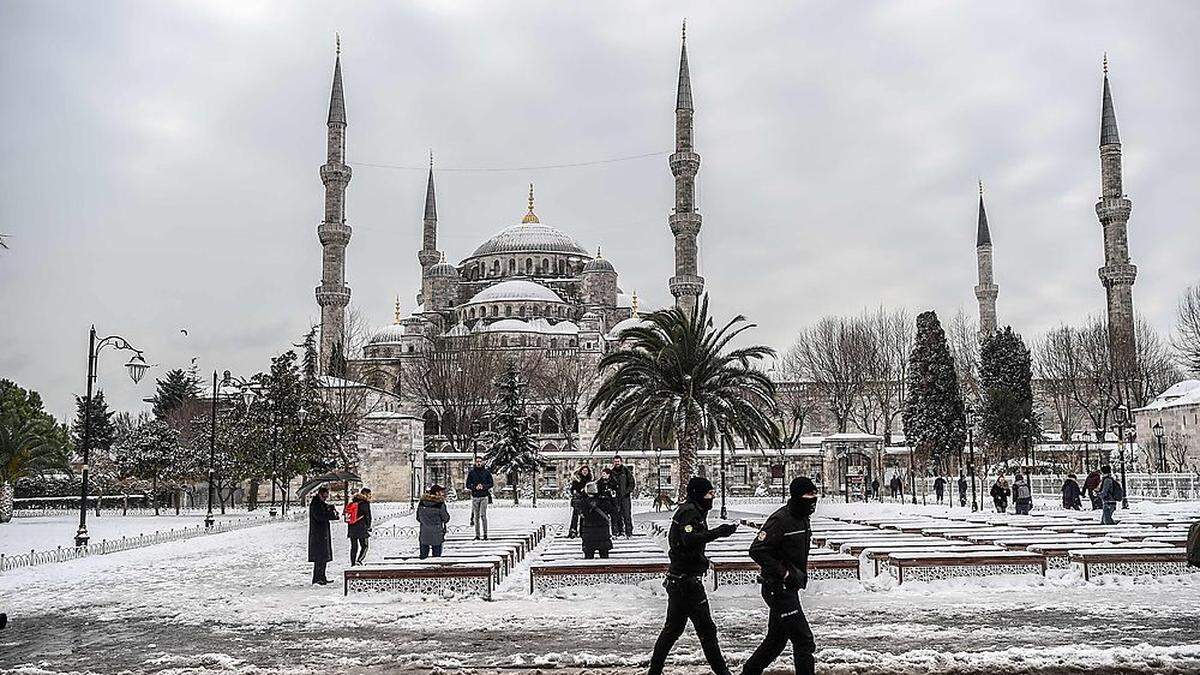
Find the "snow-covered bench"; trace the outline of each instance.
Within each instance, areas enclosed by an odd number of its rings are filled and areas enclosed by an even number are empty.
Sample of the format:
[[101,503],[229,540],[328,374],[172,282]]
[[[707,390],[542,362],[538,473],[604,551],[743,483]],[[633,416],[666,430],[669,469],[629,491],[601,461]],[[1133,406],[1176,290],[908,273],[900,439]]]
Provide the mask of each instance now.
[[490,601],[495,582],[495,562],[431,562],[427,559],[423,561],[411,561],[371,564],[347,568],[344,572],[344,594],[354,591],[359,592],[401,592],[480,597]]
[[[485,563],[492,564],[495,568],[495,580],[497,584],[507,575],[514,565],[511,551],[481,550],[467,550],[465,551],[443,551],[442,555],[436,558],[427,558],[422,560],[431,563],[440,564],[452,562],[457,563]],[[422,559],[415,555],[402,555],[398,556],[383,556],[384,563],[394,562],[401,564],[411,564]]]
[[530,592],[568,586],[581,586],[608,584],[636,584],[644,581],[663,577],[669,569],[669,561],[663,552],[656,556],[580,559],[544,560],[530,564]]
[[1161,576],[1183,574],[1200,570],[1192,570],[1187,565],[1186,551],[1182,548],[1164,546],[1140,548],[1098,547],[1068,551],[1068,555],[1071,566],[1081,569],[1085,582],[1095,575],[1108,574]]
[[884,545],[866,548],[860,552],[873,564],[874,576],[886,573],[890,574],[890,556],[894,553],[925,553],[999,551],[1003,549],[990,545],[957,544],[949,543],[941,544],[932,543],[928,544],[904,544]]
[[[722,582],[729,584],[757,584],[761,567],[747,555],[741,556],[717,556],[710,556],[714,590]],[[838,579],[860,579],[859,560],[852,556],[830,551],[809,556],[807,567],[809,580]]]
[[942,552],[934,553],[896,552],[889,555],[891,571],[899,583],[909,580],[914,581],[920,580],[924,581],[963,577],[987,576],[1013,574],[1036,574],[1045,575],[1046,563],[1044,556],[1030,552],[1002,551],[986,552]]

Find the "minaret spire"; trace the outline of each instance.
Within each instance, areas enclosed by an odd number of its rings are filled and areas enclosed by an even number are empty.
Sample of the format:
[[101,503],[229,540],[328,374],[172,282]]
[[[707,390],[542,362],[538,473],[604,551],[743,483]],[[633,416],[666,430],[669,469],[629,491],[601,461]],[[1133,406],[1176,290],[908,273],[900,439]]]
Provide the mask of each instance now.
[[1103,231],[1105,265],[1099,269],[1099,276],[1106,293],[1106,309],[1112,364],[1123,389],[1119,394],[1128,405],[1131,399],[1139,397],[1140,391],[1130,391],[1130,387],[1137,388],[1136,367],[1136,345],[1132,289],[1138,270],[1130,261],[1127,228],[1132,205],[1123,190],[1122,152],[1108,75],[1108,62],[1105,54],[1103,70],[1102,108],[1099,151],[1101,166],[1101,194],[1095,208]]
[[442,260],[442,255],[437,248],[437,219],[435,186],[433,166],[433,154],[431,149],[423,217],[422,234],[422,247],[418,254],[418,259],[422,269],[421,292],[417,299],[418,304],[426,305],[427,310],[432,309],[428,304],[432,296],[430,269]]
[[340,36],[338,36],[327,126],[327,161],[320,169],[320,176],[325,189],[324,219],[317,228],[318,238],[323,248],[321,284],[315,289],[316,299],[321,311],[320,373],[328,373],[330,357],[344,339],[344,311],[350,300],[350,288],[345,285],[345,250],[351,236],[351,229],[345,222],[345,190],[352,176],[351,168],[345,164],[345,135],[347,126],[340,61]]
[[977,257],[978,283],[974,290],[979,306],[979,341],[997,332],[997,322],[995,302],[998,295],[998,286],[994,283],[993,272],[993,248],[984,204],[982,183],[980,179],[979,186],[978,220],[977,227]]
[[530,182],[528,197],[528,210],[522,220],[522,224],[541,223],[534,211],[534,184]]
[[693,309],[704,287],[704,280],[698,273],[697,239],[701,226],[701,215],[696,211],[695,196],[695,179],[700,163],[700,155],[693,150],[693,123],[694,107],[686,45],[686,23],[683,25],[676,111],[675,151],[669,158],[670,169],[675,179],[675,210],[669,217],[669,223],[675,239],[675,273],[669,282],[670,291],[676,299],[677,306],[688,312]]

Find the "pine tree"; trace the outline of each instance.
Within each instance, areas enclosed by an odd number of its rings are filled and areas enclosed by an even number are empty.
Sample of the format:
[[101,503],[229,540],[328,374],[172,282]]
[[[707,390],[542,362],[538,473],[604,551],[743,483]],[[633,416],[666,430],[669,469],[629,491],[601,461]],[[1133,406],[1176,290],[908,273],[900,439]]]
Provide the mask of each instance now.
[[160,420],[164,420],[188,402],[193,400],[199,395],[199,384],[194,374],[190,375],[181,369],[174,369],[167,372],[163,378],[157,380],[157,386],[156,393],[152,400],[154,416]]
[[546,462],[538,450],[525,409],[525,391],[528,385],[520,376],[515,367],[511,365],[496,384],[500,405],[495,424],[496,434],[495,441],[485,455],[485,461],[493,471],[507,474],[511,479],[510,484],[513,489],[514,504],[518,503],[517,481],[521,472],[531,472],[545,466]]
[[1011,458],[1019,455],[1026,442],[1038,434],[1040,423],[1033,410],[1031,355],[1019,334],[1014,333],[1010,326],[985,338],[981,347],[980,358],[980,384],[982,395],[980,426],[983,440],[999,451],[1001,461],[1006,462]]
[[[102,391],[98,391],[93,394],[91,401],[90,428],[90,451],[94,457],[107,457],[114,443],[116,434],[112,419],[114,413],[108,407]],[[88,407],[84,398],[76,396],[76,403],[77,413],[71,428],[71,439],[78,453],[82,453],[84,440],[85,417]]]
[[348,373],[348,363],[346,358],[342,341],[336,341],[332,347],[328,367],[328,372],[331,376],[339,378],[346,378]]
[[911,353],[907,397],[902,415],[907,442],[923,464],[931,461],[944,471],[948,459],[960,454],[966,439],[965,413],[954,365],[944,332],[935,312],[927,311],[917,316],[917,330],[914,347]]

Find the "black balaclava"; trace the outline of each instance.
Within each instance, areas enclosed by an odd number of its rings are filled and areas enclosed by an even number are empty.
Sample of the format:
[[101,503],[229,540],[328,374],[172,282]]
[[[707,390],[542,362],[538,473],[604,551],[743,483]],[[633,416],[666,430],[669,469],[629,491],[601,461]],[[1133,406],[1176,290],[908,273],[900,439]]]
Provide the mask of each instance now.
[[714,489],[712,483],[705,478],[696,476],[691,478],[687,485],[686,491],[688,501],[694,503],[704,511],[711,510],[714,500],[705,495]]
[[807,498],[802,495],[817,493],[816,487],[810,478],[801,476],[794,479],[789,485],[789,499],[787,505],[790,512],[797,517],[808,517],[814,512],[817,500],[815,496]]

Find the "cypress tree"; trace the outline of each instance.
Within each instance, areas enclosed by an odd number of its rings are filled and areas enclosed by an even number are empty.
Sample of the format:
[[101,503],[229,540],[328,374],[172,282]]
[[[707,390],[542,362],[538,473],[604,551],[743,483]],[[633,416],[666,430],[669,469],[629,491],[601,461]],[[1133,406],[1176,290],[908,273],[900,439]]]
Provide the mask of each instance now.
[[1027,439],[1036,434],[1040,425],[1033,409],[1031,355],[1022,338],[1008,326],[986,338],[981,347],[980,358],[980,383],[982,398],[980,425],[983,440],[999,451],[1001,462],[1020,455]]
[[199,392],[199,385],[194,375],[189,374],[181,369],[174,369],[167,372],[164,377],[156,381],[156,393],[152,400],[154,416],[160,420],[166,419],[170,414],[198,396]]
[[944,470],[948,459],[959,455],[965,443],[966,431],[964,404],[958,386],[953,359],[942,327],[934,311],[926,311],[917,316],[917,329],[914,346],[911,353],[907,396],[902,414],[907,443],[923,463],[931,461]]
[[500,408],[496,416],[496,439],[484,457],[493,472],[503,472],[511,478],[514,504],[518,502],[517,480],[521,472],[534,471],[546,464],[537,448],[525,409],[525,390],[528,384],[522,380],[514,366],[510,366],[497,383]]
[[[113,413],[108,407],[102,391],[96,391],[91,398],[90,431],[90,450],[98,453],[102,456],[107,456],[115,442],[115,430],[112,420]],[[78,451],[82,452],[84,435],[85,417],[88,407],[84,398],[76,396],[76,416],[71,428],[71,439]]]

